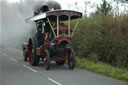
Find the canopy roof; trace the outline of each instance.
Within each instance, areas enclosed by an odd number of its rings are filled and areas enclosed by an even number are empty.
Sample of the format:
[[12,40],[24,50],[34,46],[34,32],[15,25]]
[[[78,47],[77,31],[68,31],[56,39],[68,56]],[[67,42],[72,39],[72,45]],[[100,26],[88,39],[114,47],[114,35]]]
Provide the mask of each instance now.
[[56,21],[58,15],[59,17],[59,19],[63,21],[69,20],[68,19],[69,15],[71,18],[71,19],[75,19],[80,18],[82,17],[82,13],[80,12],[73,11],[69,10],[58,10],[56,11],[50,11],[46,13],[46,18],[47,16],[50,20],[55,21]]
[[27,19],[26,18],[26,22],[30,22],[40,20],[42,20],[40,19],[45,20],[47,18],[49,18],[51,22],[52,21],[56,21],[57,20],[57,16],[59,16],[59,20],[64,21],[68,20],[69,15],[71,17],[71,21],[73,19],[81,18],[82,17],[82,13],[80,12],[68,10],[57,10],[55,11],[51,11],[45,12],[40,14]]

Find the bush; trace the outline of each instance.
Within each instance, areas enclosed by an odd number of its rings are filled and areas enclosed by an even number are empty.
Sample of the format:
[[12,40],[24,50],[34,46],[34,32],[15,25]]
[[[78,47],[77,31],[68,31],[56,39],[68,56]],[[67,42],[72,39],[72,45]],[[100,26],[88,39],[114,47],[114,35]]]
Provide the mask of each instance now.
[[[123,16],[113,17],[113,15],[108,15],[110,16],[103,17],[99,16],[95,17],[85,17],[81,19],[79,23],[78,28],[75,33],[72,41],[72,45],[73,47],[76,51],[77,55],[81,57],[85,57],[91,59],[92,59],[96,62],[97,60],[105,62],[115,66],[123,67],[127,67],[128,69],[128,16]],[[73,26],[75,22],[73,21],[71,26],[73,29]]]

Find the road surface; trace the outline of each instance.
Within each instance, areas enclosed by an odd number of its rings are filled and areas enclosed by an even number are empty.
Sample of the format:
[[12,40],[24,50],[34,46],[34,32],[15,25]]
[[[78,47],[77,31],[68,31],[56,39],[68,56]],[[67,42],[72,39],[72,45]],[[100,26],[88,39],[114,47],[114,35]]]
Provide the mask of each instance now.
[[30,65],[29,64],[28,62],[24,62],[23,59],[22,55],[22,51],[12,48],[3,47],[1,48],[0,49],[0,81],[1,81],[0,85],[128,85],[128,83],[118,80],[113,79],[108,77],[102,76],[104,75],[99,75],[88,71],[75,68],[74,70],[69,70],[67,65],[61,66],[59,66],[54,63],[53,62],[49,71],[44,70],[42,62],[41,62],[39,66],[34,67]]

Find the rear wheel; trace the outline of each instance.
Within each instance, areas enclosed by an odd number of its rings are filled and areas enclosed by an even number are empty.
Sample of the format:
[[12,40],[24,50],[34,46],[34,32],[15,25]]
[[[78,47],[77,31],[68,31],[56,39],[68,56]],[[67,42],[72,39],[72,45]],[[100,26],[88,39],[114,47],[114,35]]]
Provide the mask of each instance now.
[[44,59],[44,68],[47,70],[51,69],[50,68],[50,54],[48,50],[45,50],[45,55],[43,61]]
[[74,69],[75,65],[75,53],[73,49],[72,49],[69,54],[68,57],[68,63],[69,69]]

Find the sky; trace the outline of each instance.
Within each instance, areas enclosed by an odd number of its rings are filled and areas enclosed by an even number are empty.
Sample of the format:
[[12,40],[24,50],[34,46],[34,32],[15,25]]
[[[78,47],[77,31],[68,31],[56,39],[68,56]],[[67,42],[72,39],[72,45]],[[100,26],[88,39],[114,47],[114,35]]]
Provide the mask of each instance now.
[[[86,12],[88,16],[90,13],[95,11],[96,9],[96,7],[93,7],[99,5],[102,3],[102,0],[53,0],[59,2],[61,4],[62,8],[63,9],[67,9],[74,10],[82,12],[84,12],[84,11],[86,7]],[[113,7],[113,9],[116,9],[116,3],[111,2],[114,0],[107,0],[107,2],[111,3],[111,4]],[[9,2],[13,3],[14,2],[18,2],[23,1],[25,0],[6,0]],[[120,12],[123,12],[125,8],[124,9],[124,5],[123,7],[121,3],[119,6]],[[90,3],[88,6],[87,4],[85,8],[85,1],[87,2],[91,2]],[[128,11],[128,5],[127,3],[127,8],[126,8]],[[75,5],[76,3],[76,7]]]
[[[56,1],[61,4],[62,7],[62,9],[71,9],[72,10],[82,11],[83,12],[84,9],[85,9],[85,4],[84,3],[85,3],[85,0],[53,0]],[[100,4],[102,0],[86,0],[86,1],[90,1],[92,3],[92,6],[94,4],[96,5],[96,4]],[[10,3],[15,3],[16,2],[24,1],[24,0],[7,0],[8,2],[10,2]],[[87,9],[90,9],[88,10],[88,13],[93,12],[95,10],[94,8],[91,8],[87,6]],[[75,6],[76,2],[77,2],[77,6]],[[2,1],[5,1],[5,0],[2,0]],[[107,0],[110,1],[110,0]],[[1,0],[0,0],[1,1]],[[79,8],[79,9],[78,9]]]

